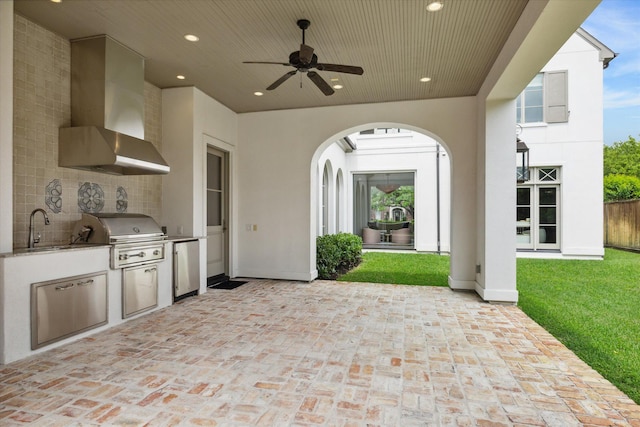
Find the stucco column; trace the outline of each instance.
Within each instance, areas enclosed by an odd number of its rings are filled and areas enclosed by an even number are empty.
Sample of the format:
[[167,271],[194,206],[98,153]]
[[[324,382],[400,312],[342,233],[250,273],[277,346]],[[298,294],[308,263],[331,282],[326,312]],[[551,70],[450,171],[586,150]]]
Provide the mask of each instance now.
[[11,252],[13,245],[13,123],[13,67],[13,31],[14,27],[13,0],[8,1],[0,1],[0,99],[4,101],[0,103],[0,207],[0,252]]
[[478,261],[476,269],[476,292],[486,301],[517,302],[518,294],[516,287],[516,257],[515,220],[516,198],[516,158],[515,100],[487,101],[485,108],[485,120],[479,128],[478,163],[478,219],[477,236]]
[[[451,187],[450,244],[451,248],[450,257],[450,274],[448,278],[449,288],[456,290],[475,290],[475,281],[476,249],[477,245],[476,234],[478,212],[477,195],[477,154],[478,146],[475,139],[471,136],[466,136],[450,144],[451,156]],[[475,120],[468,120],[468,129],[477,129]]]

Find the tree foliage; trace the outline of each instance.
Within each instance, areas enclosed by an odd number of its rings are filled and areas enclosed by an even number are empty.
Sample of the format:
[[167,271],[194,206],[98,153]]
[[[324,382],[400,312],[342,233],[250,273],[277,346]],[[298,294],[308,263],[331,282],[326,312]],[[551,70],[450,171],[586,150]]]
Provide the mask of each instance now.
[[612,201],[623,200],[640,199],[640,179],[636,176],[615,174],[611,175],[604,176],[604,198],[605,202]]
[[402,186],[392,192],[387,194],[378,190],[372,191],[371,200],[371,208],[377,211],[384,211],[390,207],[395,206],[403,207],[412,218],[414,218],[414,207],[415,203],[414,196],[414,186]]
[[604,146],[603,157],[604,187],[604,201],[640,199],[640,142],[631,136],[629,136],[628,140],[615,142],[612,146]]
[[604,146],[603,158],[604,176],[611,175],[625,175],[634,176],[640,178],[640,142],[630,135],[628,140],[616,142],[611,146]]

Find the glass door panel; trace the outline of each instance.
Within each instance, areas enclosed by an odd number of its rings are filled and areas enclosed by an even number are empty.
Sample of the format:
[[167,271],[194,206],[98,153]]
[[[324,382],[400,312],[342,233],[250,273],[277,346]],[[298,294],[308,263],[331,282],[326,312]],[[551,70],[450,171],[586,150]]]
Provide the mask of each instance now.
[[228,246],[228,242],[226,232],[227,199],[225,195],[227,177],[226,158],[226,154],[209,146],[207,151],[206,174],[206,210],[207,232],[207,278],[220,276],[227,272]]
[[517,215],[516,222],[516,234],[517,238],[516,242],[518,248],[532,248],[531,229],[531,193],[532,187],[517,187],[517,207],[516,211]]
[[538,243],[543,247],[547,247],[551,246],[556,247],[558,243],[557,233],[558,217],[558,189],[555,185],[554,187],[540,187],[538,190],[538,218]]

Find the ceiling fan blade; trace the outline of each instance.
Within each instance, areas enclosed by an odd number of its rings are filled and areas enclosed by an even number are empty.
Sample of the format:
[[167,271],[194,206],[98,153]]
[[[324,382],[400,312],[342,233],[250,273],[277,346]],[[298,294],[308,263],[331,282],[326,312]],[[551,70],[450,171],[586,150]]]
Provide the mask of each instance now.
[[243,61],[243,63],[248,64],[270,64],[277,65],[290,66],[290,64],[289,63],[277,62],[259,61]]
[[363,67],[345,65],[335,64],[330,64],[322,63],[317,65],[316,69],[323,71],[330,71],[344,73],[360,75],[364,74],[363,73]]
[[322,91],[324,95],[328,96],[333,95],[334,91],[324,79],[317,73],[313,71],[309,71],[307,74],[309,79]]
[[313,57],[314,49],[310,46],[307,45],[303,43],[300,47],[299,56],[300,61],[305,64],[309,64],[311,61]]
[[273,83],[270,86],[265,89],[267,90],[271,90],[275,89],[292,76],[296,74],[298,70],[294,70],[285,74]]

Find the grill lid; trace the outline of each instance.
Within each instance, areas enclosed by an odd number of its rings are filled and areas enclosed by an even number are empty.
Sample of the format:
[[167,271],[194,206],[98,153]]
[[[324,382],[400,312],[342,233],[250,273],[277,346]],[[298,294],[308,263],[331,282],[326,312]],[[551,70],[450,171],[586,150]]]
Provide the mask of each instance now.
[[105,244],[132,242],[140,242],[154,240],[160,240],[166,237],[159,226],[152,217],[141,214],[127,214],[113,213],[91,214],[83,213],[81,219],[76,225],[74,229],[74,240],[83,242]]

